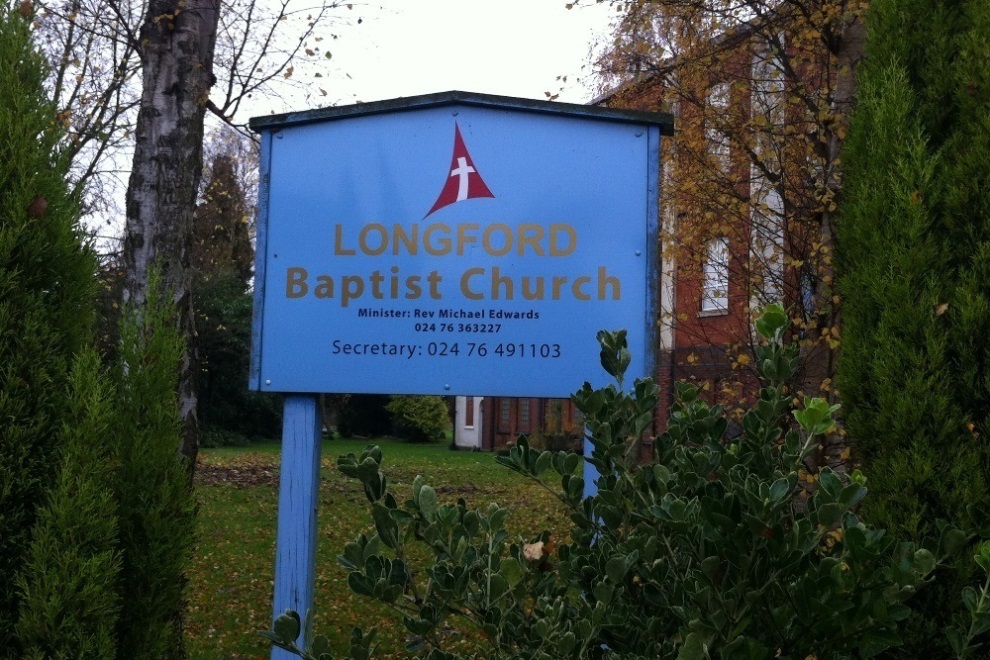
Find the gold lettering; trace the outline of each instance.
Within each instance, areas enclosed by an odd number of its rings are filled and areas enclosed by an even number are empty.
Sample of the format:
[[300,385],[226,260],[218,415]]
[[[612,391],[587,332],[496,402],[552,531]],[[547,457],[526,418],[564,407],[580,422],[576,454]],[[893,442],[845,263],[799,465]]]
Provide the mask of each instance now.
[[[525,300],[542,300],[544,296],[544,286],[545,282],[544,277],[540,276],[532,278],[528,277],[522,277],[522,295]],[[531,280],[535,280],[535,285],[531,291],[529,284]]]
[[514,284],[511,278],[507,276],[502,277],[498,267],[492,267],[491,300],[500,300],[499,287],[501,285],[505,287],[505,300],[513,300],[514,296]]
[[420,283],[422,278],[418,275],[411,275],[406,280],[406,284],[408,291],[405,295],[406,299],[418,299],[422,294],[422,290]]
[[519,231],[518,254],[522,257],[525,253],[525,248],[528,244],[532,248],[535,255],[541,256],[545,256],[542,246],[538,243],[544,238],[544,230],[542,226],[535,224],[520,224]]
[[405,247],[409,255],[414,256],[418,254],[418,224],[413,224],[411,230],[411,234],[406,234],[404,229],[396,223],[393,227],[394,234],[393,243],[393,255],[399,255],[399,243],[401,242]]
[[399,270],[398,266],[394,266],[391,268],[390,285],[390,295],[391,299],[398,299],[399,282],[399,278],[397,277]]
[[441,295],[439,289],[439,284],[442,280],[442,278],[438,272],[434,270],[426,277],[430,287],[430,295],[432,299],[440,299]]
[[457,255],[464,255],[464,247],[466,243],[477,243],[477,236],[473,234],[467,234],[468,229],[475,233],[478,229],[479,225],[475,223],[457,224]]
[[[386,228],[382,225],[378,223],[373,223],[364,226],[359,233],[359,244],[363,253],[372,256],[376,256],[381,254],[387,249],[388,243],[388,233]],[[373,248],[368,243],[369,234],[374,231],[379,235],[379,244]]]
[[[511,251],[512,247],[512,231],[507,225],[500,223],[496,223],[486,227],[482,238],[483,246],[486,252],[493,256],[503,256]],[[496,249],[492,246],[491,235],[496,231],[500,231],[504,237],[504,247]]]
[[334,294],[334,283],[332,278],[326,275],[321,275],[317,277],[318,284],[314,290],[314,296],[319,299],[333,298]]
[[552,300],[560,300],[561,290],[562,286],[567,282],[567,276],[553,276],[552,279]]
[[606,286],[611,284],[613,291],[612,300],[619,300],[621,296],[620,291],[620,283],[617,277],[607,276],[605,267],[598,267],[598,300],[606,300]]
[[306,295],[308,288],[306,281],[308,274],[306,268],[296,267],[291,267],[287,269],[286,286],[286,298],[300,298]]
[[343,276],[342,283],[341,306],[347,307],[350,301],[360,297],[363,293],[364,287],[364,283],[362,278],[358,276]]
[[[549,256],[565,256],[570,254],[576,249],[577,243],[577,235],[575,229],[569,225],[565,224],[551,224],[549,238]],[[559,238],[561,233],[566,234],[569,240],[566,246],[561,246]]]
[[344,248],[342,244],[343,242],[343,229],[342,225],[338,224],[335,227],[335,237],[334,254],[337,256],[350,256],[355,255],[355,249],[351,248]]
[[[423,235],[424,248],[430,254],[434,256],[441,256],[447,254],[451,251],[451,240],[449,237],[451,230],[449,226],[441,223],[429,225]],[[431,243],[431,237],[436,232],[442,232],[448,235],[439,239],[438,242],[439,248]]]
[[465,298],[472,300],[481,300],[484,296],[471,290],[469,281],[471,277],[478,275],[483,275],[485,271],[483,268],[472,268],[465,271],[462,276],[460,282],[460,289]]
[[384,299],[384,294],[382,293],[381,286],[384,281],[384,277],[379,270],[374,270],[369,278],[372,286],[372,294],[375,299]]
[[587,301],[591,299],[590,295],[582,290],[582,285],[591,283],[591,278],[586,276],[576,278],[572,286],[572,291],[575,299]]

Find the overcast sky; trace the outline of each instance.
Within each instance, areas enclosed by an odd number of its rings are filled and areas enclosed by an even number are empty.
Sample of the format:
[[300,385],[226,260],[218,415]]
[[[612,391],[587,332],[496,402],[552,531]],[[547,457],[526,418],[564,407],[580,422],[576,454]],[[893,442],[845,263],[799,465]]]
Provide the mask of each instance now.
[[[317,82],[329,93],[310,102],[292,99],[293,110],[305,109],[297,105],[339,105],[456,90],[547,100],[546,93],[560,94],[559,100],[582,103],[594,97],[589,63],[592,46],[607,35],[610,15],[615,11],[609,4],[586,0],[568,11],[568,0],[371,0],[341,13],[343,21],[333,29],[341,38],[331,43],[333,72],[322,69],[324,77]],[[296,68],[298,76],[312,76],[314,70],[304,64]]]
[[[350,10],[340,10],[340,20],[320,34],[336,33],[340,38],[319,43],[333,52],[332,60],[300,58],[295,65],[295,83],[309,83],[310,96],[286,86],[277,87],[272,94],[260,95],[244,105],[236,120],[242,122],[252,116],[455,90],[547,100],[546,93],[559,94],[558,100],[583,104],[595,96],[589,58],[594,46],[607,36],[609,20],[615,10],[609,3],[581,0],[572,10],[565,7],[571,0],[356,0]],[[122,230],[123,212],[86,219],[111,242]],[[122,210],[130,153],[121,154],[121,175],[111,194]]]

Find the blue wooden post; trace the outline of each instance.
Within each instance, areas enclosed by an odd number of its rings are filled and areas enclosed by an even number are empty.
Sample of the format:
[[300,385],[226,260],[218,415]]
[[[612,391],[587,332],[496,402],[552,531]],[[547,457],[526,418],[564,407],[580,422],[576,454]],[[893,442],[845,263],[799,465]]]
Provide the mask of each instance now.
[[[314,394],[286,394],[284,406],[275,572],[274,599],[274,618],[288,609],[296,610],[305,621],[306,613],[313,607],[314,591],[322,423],[318,396]],[[272,660],[287,660],[295,656],[273,647]],[[298,643],[301,647],[308,642],[309,631],[304,631]]]
[[[589,497],[597,494],[598,490],[595,480],[599,477],[599,471],[590,462],[586,461],[583,463],[584,497]],[[590,431],[585,427],[585,438],[583,442],[583,453],[586,458],[590,458],[594,447],[588,438]]]

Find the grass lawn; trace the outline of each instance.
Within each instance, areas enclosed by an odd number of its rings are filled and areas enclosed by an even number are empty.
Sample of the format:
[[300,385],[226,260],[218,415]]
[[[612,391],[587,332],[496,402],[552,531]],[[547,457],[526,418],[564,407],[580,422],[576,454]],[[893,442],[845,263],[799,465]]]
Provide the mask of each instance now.
[[[186,634],[188,652],[193,659],[268,658],[266,642],[255,633],[270,626],[280,445],[272,443],[245,448],[201,449],[196,491],[200,507],[198,545],[190,572]],[[360,452],[368,440],[332,440],[323,443],[316,587],[316,632],[330,636],[337,651],[344,651],[352,626],[378,627],[379,658],[402,657],[406,633],[397,614],[382,605],[352,594],[346,584],[346,573],[335,558],[358,533],[373,533],[369,506],[358,482],[346,478],[335,469],[337,455]],[[566,529],[568,516],[549,493],[495,463],[493,454],[450,450],[444,445],[420,445],[385,439],[373,441],[383,447],[385,473],[401,502],[418,473],[437,489],[442,501],[452,503],[462,496],[471,507],[481,507],[493,501],[513,509],[507,523],[512,534],[527,539],[543,529]],[[471,630],[467,630],[459,644],[466,649],[474,643]]]

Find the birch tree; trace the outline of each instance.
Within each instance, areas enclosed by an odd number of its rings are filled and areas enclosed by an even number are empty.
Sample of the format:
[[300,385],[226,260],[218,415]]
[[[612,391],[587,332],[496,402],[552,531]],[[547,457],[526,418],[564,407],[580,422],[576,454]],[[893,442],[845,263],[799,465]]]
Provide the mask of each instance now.
[[[133,153],[136,120],[142,96],[141,28],[146,19],[154,20],[146,2],[135,0],[38,0],[35,9],[35,36],[51,70],[47,85],[58,107],[58,120],[67,132],[60,149],[72,160],[71,178],[78,192],[85,191],[84,212],[114,222]],[[302,99],[326,96],[325,90],[309,85],[292,71],[303,61],[326,62],[330,51],[325,47],[340,35],[332,30],[338,24],[347,25],[335,0],[303,5],[299,0],[258,3],[254,0],[232,0],[221,4],[215,37],[215,79],[206,102],[207,112],[247,135],[244,103],[260,99],[278,99],[288,87]]]
[[[204,119],[207,112],[234,126],[246,100],[267,95],[276,84],[293,84],[294,63],[298,58],[323,59],[330,55],[318,30],[341,4],[328,0],[301,7],[288,0],[267,3],[245,0],[223,3],[218,0],[43,0],[36,24],[53,70],[49,83],[60,109],[58,119],[69,131],[61,149],[72,159],[76,187],[89,190],[89,209],[112,217],[114,180],[129,163],[123,248],[125,302],[143,303],[149,267],[159,261],[163,278],[174,294],[186,338],[195,337],[190,280],[188,273],[191,223],[202,171]],[[196,453],[196,394],[194,354],[188,349],[181,366],[180,399],[186,430],[182,453],[192,461]]]
[[[184,336],[191,338],[194,334],[189,256],[192,220],[202,171],[203,125],[206,103],[214,81],[213,64],[220,9],[219,0],[151,0],[141,31],[142,95],[136,124],[134,156],[127,193],[127,220],[124,239],[125,284],[123,301],[144,304],[149,270],[157,264],[178,308]],[[179,388],[181,414],[185,427],[182,454],[194,462],[197,446],[195,373],[193,353],[188,347],[182,361]]]

